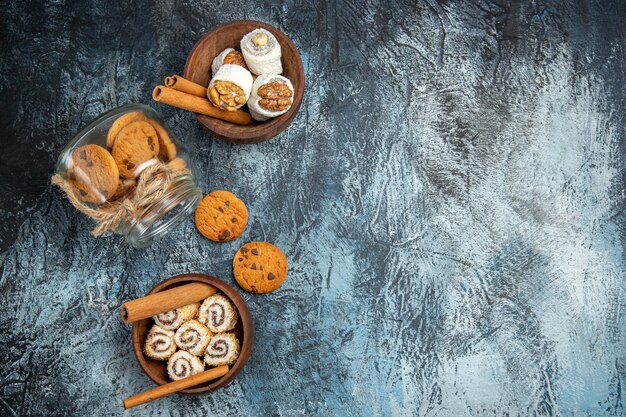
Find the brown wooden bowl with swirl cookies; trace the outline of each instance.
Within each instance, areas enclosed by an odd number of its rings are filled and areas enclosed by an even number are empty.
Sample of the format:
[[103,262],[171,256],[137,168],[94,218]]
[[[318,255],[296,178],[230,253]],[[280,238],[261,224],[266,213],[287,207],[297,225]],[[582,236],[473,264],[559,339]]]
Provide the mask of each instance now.
[[[240,353],[235,363],[231,365],[227,374],[216,380],[210,381],[179,392],[186,394],[198,394],[217,390],[232,381],[242,369],[246,363],[250,355],[254,339],[253,321],[249,310],[243,299],[235,289],[223,281],[215,277],[203,274],[192,273],[175,276],[165,280],[155,286],[148,294],[156,293],[193,282],[202,282],[213,286],[230,300],[238,311],[239,318],[235,327],[232,331],[240,342]],[[156,384],[163,385],[170,382],[167,372],[167,361],[159,361],[151,359],[144,354],[143,348],[147,335],[154,323],[152,318],[136,321],[132,327],[132,339],[133,349],[139,363],[143,370]]]
[[240,49],[240,40],[248,33],[259,28],[266,29],[274,35],[281,46],[283,71],[282,75],[288,78],[292,82],[294,89],[293,105],[285,114],[263,122],[255,122],[251,125],[243,126],[237,125],[205,115],[196,115],[199,122],[217,137],[235,143],[247,144],[265,141],[279,134],[286,129],[295,117],[300,107],[303,97],[305,80],[303,63],[297,48],[287,36],[274,27],[263,22],[246,20],[237,20],[220,25],[207,32],[196,44],[188,56],[184,72],[184,78],[204,86],[208,86],[211,76],[211,65],[214,58],[227,48]]

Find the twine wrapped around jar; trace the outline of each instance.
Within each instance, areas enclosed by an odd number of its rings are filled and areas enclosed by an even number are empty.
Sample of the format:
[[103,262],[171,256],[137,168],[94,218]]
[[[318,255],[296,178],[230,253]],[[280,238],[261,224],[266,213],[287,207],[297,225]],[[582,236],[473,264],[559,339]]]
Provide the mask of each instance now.
[[63,190],[74,207],[79,211],[98,222],[98,224],[90,233],[97,238],[107,231],[116,231],[120,224],[132,221],[138,211],[147,207],[165,194],[171,185],[182,177],[191,175],[191,171],[186,168],[172,166],[159,161],[144,169],[139,176],[135,189],[126,196],[114,201],[102,204],[94,208],[77,198],[70,183],[62,176],[58,174],[53,175],[51,182]]

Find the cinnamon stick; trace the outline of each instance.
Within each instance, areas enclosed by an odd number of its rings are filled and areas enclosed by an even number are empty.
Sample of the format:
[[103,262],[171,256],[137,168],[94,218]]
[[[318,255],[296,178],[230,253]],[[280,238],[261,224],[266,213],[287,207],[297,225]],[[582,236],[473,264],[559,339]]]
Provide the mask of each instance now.
[[152,97],[155,101],[201,114],[213,117],[239,125],[246,125],[251,124],[251,118],[250,114],[242,110],[230,111],[221,110],[213,105],[207,98],[203,98],[182,92],[166,86],[157,86],[153,91]]
[[122,321],[128,324],[140,320],[193,303],[198,302],[214,294],[217,290],[211,285],[199,282],[194,282],[167,290],[145,296],[122,304],[121,313]]
[[165,86],[166,86],[185,93],[204,98],[208,97],[207,96],[207,88],[201,85],[188,80],[178,75],[173,75],[165,78]]
[[123,401],[124,408],[128,409],[183,390],[194,386],[223,376],[227,374],[229,370],[228,365],[223,365],[180,380],[168,383],[128,398]]

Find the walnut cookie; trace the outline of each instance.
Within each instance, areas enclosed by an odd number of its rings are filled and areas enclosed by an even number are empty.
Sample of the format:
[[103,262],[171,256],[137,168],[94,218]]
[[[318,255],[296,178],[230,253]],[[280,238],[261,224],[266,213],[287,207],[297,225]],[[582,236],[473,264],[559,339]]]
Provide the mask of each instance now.
[[120,175],[124,178],[136,178],[145,166],[147,162],[155,158],[159,153],[159,142],[157,134],[154,128],[147,121],[136,121],[123,128],[118,134],[115,140],[111,154],[119,169]]
[[221,109],[229,111],[235,111],[237,107],[246,103],[246,97],[242,88],[235,84],[235,83],[223,80],[216,80],[208,89],[208,97],[215,106]]
[[232,50],[225,56],[223,60],[223,64],[227,64],[238,65],[246,69],[247,69],[243,55],[240,51],[234,50]]
[[257,94],[260,96],[259,106],[269,111],[276,112],[287,110],[292,104],[293,93],[287,84],[278,82],[271,82],[261,86],[258,90]]
[[220,242],[233,240],[242,234],[246,226],[248,219],[248,210],[244,203],[231,192],[221,190],[211,192],[198,205],[195,212],[195,222],[196,226],[202,235],[213,241]]
[[252,293],[267,293],[273,291],[282,285],[287,275],[288,269],[288,264],[287,259],[281,250],[272,244],[265,242],[250,242],[241,247],[236,253],[233,259],[233,273],[236,280],[241,287],[245,290]]
[[86,202],[100,204],[111,198],[115,193],[118,186],[119,178],[119,170],[113,158],[106,149],[97,145],[89,144],[75,149],[71,155],[72,164],[68,171],[68,180],[74,190],[77,197]]

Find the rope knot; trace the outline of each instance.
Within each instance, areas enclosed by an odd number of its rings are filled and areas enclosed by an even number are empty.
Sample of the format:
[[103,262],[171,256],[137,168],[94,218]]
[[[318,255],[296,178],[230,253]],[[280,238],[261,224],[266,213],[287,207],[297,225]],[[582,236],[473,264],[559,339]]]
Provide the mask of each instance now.
[[91,232],[92,236],[99,237],[107,231],[116,231],[121,224],[130,222],[136,217],[138,212],[145,209],[164,195],[169,189],[170,185],[182,177],[191,175],[191,171],[186,168],[176,168],[159,161],[147,167],[140,173],[135,189],[125,196],[118,199],[95,207],[80,200],[76,195],[70,182],[60,174],[53,175],[51,182],[63,191],[73,206],[82,213],[95,220],[98,224]]

